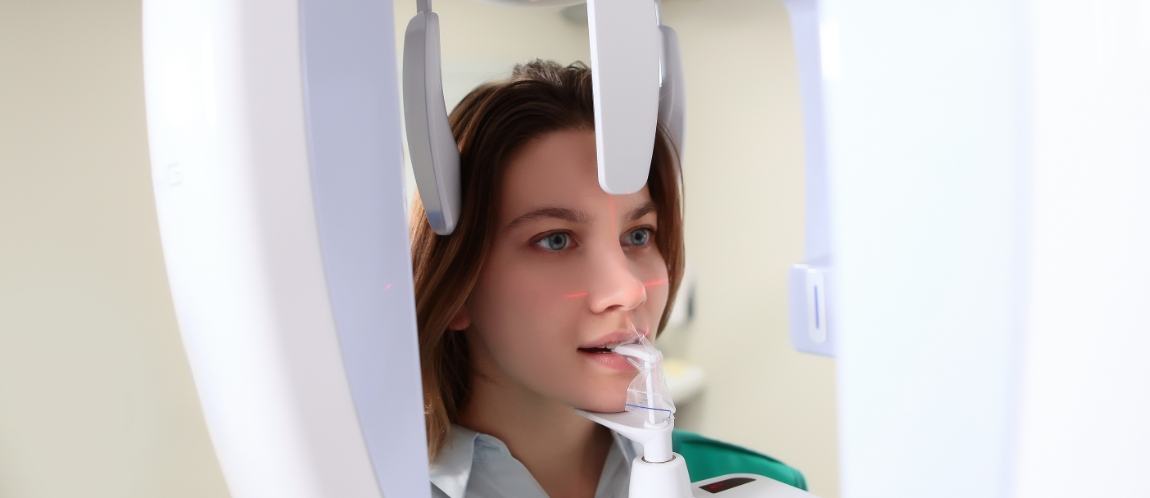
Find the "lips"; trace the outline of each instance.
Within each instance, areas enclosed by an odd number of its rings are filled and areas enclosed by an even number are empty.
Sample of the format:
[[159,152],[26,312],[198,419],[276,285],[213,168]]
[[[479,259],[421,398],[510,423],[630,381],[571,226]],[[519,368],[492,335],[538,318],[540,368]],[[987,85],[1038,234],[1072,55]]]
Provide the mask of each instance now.
[[601,353],[595,353],[585,350],[580,350],[579,356],[585,359],[590,363],[600,368],[605,368],[609,371],[625,373],[631,376],[633,376],[637,370],[630,359],[618,354],[608,351]]
[[582,345],[578,348],[579,356],[585,359],[598,368],[603,368],[607,371],[633,376],[637,369],[630,359],[613,352],[612,348],[619,345],[636,342],[640,334],[646,338],[646,330],[637,331],[630,329],[617,331],[601,336]]
[[[621,344],[636,342],[637,338],[636,331],[630,330],[619,330],[603,336],[579,346],[578,349],[585,352],[609,352],[611,348]],[[646,336],[645,331],[639,331],[639,334]]]

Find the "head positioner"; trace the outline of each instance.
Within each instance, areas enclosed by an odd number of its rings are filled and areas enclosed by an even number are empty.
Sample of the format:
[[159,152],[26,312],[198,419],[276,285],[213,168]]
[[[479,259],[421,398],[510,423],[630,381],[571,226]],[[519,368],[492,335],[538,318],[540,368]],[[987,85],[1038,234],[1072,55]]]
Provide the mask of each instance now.
[[[657,123],[661,123],[680,152],[682,147],[684,106],[682,77],[677,39],[672,29],[658,23],[657,0],[591,0],[587,1],[595,113],[596,144],[600,186],[608,193],[623,194],[639,191],[646,184]],[[451,131],[442,90],[438,17],[432,10],[430,0],[417,0],[418,12],[409,23],[405,37],[403,72],[404,111],[409,151],[422,202],[432,228],[441,235],[451,234],[458,220],[461,203],[458,149]]]

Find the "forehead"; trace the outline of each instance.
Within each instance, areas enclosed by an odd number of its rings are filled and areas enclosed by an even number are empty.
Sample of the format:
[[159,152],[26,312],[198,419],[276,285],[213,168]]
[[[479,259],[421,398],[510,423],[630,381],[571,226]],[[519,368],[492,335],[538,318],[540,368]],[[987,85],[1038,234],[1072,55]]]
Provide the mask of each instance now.
[[521,212],[545,206],[571,207],[592,210],[598,205],[606,206],[613,200],[621,205],[639,204],[648,201],[650,197],[646,187],[633,194],[614,196],[603,191],[598,182],[597,164],[594,132],[590,130],[563,130],[547,133],[525,144],[508,163],[503,182],[501,217],[505,220]]

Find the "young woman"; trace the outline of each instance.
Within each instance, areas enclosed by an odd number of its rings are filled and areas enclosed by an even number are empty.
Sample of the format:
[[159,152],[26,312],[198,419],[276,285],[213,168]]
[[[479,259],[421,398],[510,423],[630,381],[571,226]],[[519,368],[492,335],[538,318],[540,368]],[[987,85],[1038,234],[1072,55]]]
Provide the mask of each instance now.
[[594,348],[635,338],[635,331],[653,340],[663,330],[681,277],[684,260],[679,168],[673,145],[662,131],[656,134],[648,184],[636,194],[608,195],[598,186],[590,70],[580,64],[565,66],[538,61],[516,67],[510,80],[478,86],[452,112],[450,122],[460,151],[462,214],[454,233],[440,237],[432,231],[417,200],[413,214],[412,249],[433,495],[441,497],[626,497],[631,462],[637,450],[622,437],[575,414],[573,408],[604,412],[623,411],[628,385],[637,372],[620,357]]

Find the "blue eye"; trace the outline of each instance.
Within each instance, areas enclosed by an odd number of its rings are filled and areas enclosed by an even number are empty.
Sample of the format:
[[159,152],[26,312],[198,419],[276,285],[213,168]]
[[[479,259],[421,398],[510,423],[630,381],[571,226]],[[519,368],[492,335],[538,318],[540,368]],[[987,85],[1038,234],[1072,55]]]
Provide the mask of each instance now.
[[645,246],[650,243],[650,240],[653,234],[653,230],[649,228],[639,228],[628,233],[626,237],[626,241],[628,245],[637,246]]
[[543,249],[550,251],[561,251],[567,248],[571,242],[570,234],[563,232],[558,232],[550,234],[535,242],[535,245]]
[[[533,245],[549,252],[558,252],[570,249],[575,244],[571,234],[567,232],[554,232],[544,236],[533,243]],[[643,247],[649,245],[653,236],[654,230],[650,228],[645,227],[633,230],[627,233],[624,238],[624,245],[638,247]]]

